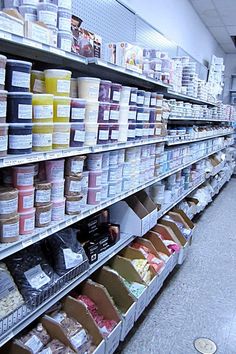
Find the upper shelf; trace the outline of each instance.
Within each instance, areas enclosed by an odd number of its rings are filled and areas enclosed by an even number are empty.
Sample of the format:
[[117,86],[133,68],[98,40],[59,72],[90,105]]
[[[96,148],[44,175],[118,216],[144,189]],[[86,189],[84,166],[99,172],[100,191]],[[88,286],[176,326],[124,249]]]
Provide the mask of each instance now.
[[70,69],[73,71],[77,71],[83,75],[88,75],[119,82],[123,84],[136,86],[150,90],[157,91],[163,94],[167,98],[173,98],[197,104],[206,104],[210,106],[215,106],[215,103],[203,101],[196,98],[172,91],[171,87],[161,82],[119,66],[106,62],[101,59],[93,58],[88,59],[72,53],[47,45],[19,36],[8,33],[1,30],[0,33],[0,49],[1,53],[9,54],[15,56],[17,55],[26,59]]

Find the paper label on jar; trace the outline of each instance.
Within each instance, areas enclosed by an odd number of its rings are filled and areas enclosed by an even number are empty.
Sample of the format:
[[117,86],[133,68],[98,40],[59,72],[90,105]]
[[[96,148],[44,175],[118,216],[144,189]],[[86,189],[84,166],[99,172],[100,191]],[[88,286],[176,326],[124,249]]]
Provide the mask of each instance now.
[[58,80],[57,83],[57,91],[60,93],[69,93],[70,91],[70,80]]
[[0,101],[0,117],[6,117],[6,112],[7,102],[5,101]]
[[119,119],[120,111],[111,110],[110,113],[110,119],[113,120],[118,120]]
[[87,343],[88,339],[87,335],[84,329],[81,330],[73,336],[70,339],[71,342],[75,348],[76,348],[78,352],[80,351],[79,348],[84,346]]
[[39,79],[35,79],[33,89],[34,92],[42,93],[45,92],[45,83],[44,81]]
[[43,344],[40,340],[36,335],[33,335],[29,340],[24,343],[25,346],[29,347],[34,354],[39,352],[38,351],[43,347]]
[[60,200],[64,198],[64,182],[61,186],[59,185],[52,186],[51,197],[53,202],[55,200]]
[[70,105],[57,105],[57,117],[70,117]]
[[70,31],[71,27],[71,19],[69,18],[59,17],[59,26],[58,26],[59,28],[58,29],[62,31]]
[[18,207],[18,198],[13,198],[15,199],[7,200],[0,200],[0,214],[4,215],[16,212]]
[[144,96],[140,95],[138,95],[137,98],[137,103],[143,105],[144,103]]
[[71,119],[74,120],[74,119],[79,120],[84,120],[85,116],[85,108],[72,108],[71,113]]
[[119,135],[119,131],[117,130],[112,130],[111,133],[111,139],[114,140],[118,140]]
[[67,0],[58,0],[58,7],[61,8],[65,8],[71,10],[71,1]]
[[137,121],[143,121],[144,119],[144,113],[140,112],[138,112],[137,115]]
[[34,134],[33,132],[33,146],[36,147],[47,147],[52,145],[52,134]]
[[18,87],[29,88],[30,84],[30,75],[29,73],[14,71],[12,73],[12,86]]
[[34,229],[35,224],[34,222],[35,220],[34,215],[32,218],[28,218],[24,220],[24,231],[33,231]]
[[53,139],[52,137],[53,144],[58,145],[68,145],[69,143],[70,133],[56,132],[54,133],[53,134]]
[[44,212],[42,212],[40,213],[39,218],[39,223],[42,225],[46,224],[50,222],[51,222],[51,210]]
[[79,173],[83,171],[83,169],[84,161],[79,160],[77,161],[78,160],[73,160],[71,163],[71,172],[75,173]]
[[33,174],[24,172],[22,173],[17,173],[17,186],[32,186],[33,184]]
[[30,105],[23,104],[19,104],[18,107],[18,119],[27,119],[31,120],[32,118],[32,106]]
[[49,189],[47,190],[36,190],[36,192],[35,199],[36,203],[43,203],[50,202],[51,198],[51,190]]
[[65,210],[65,209],[64,205],[59,205],[57,206],[53,206],[52,211],[52,220],[60,220],[64,218]]
[[88,90],[88,96],[92,98],[97,98],[98,96],[98,88],[96,87],[90,86]]
[[0,136],[0,151],[6,151],[7,149],[7,145],[8,141],[7,136]]
[[76,201],[67,201],[66,204],[66,208],[67,212],[79,212],[81,210],[81,206],[80,202]]
[[108,140],[109,136],[109,130],[99,130],[99,140]]
[[74,141],[79,142],[84,142],[85,140],[85,131],[80,130],[76,130],[74,136]]
[[70,184],[69,191],[72,192],[80,192],[81,190],[81,181],[71,181]]
[[83,258],[82,254],[73,252],[70,248],[66,248],[68,249],[63,249],[63,252],[66,269],[70,269],[75,267],[82,263],[83,262]]
[[109,120],[110,112],[109,110],[105,110],[103,114],[103,119],[104,121],[108,121]]
[[135,129],[128,129],[128,137],[130,138],[134,138],[135,136]]
[[63,51],[71,52],[72,43],[73,42],[69,39],[62,38],[61,41],[60,49],[65,50]]
[[65,317],[62,313],[58,312],[60,313],[57,313],[51,317],[58,323],[61,323],[65,318]]
[[161,99],[157,99],[157,105],[158,107],[162,107],[162,100]]
[[40,354],[53,354],[52,350],[50,348],[46,348],[41,351],[40,350]]
[[15,284],[14,283],[10,276],[4,270],[0,270],[0,300],[1,300],[9,295],[11,292],[16,290]]
[[113,101],[115,101],[119,102],[120,100],[120,95],[121,95],[119,91],[113,91],[113,99],[112,97]]
[[135,111],[129,111],[128,118],[130,120],[136,120],[136,116],[137,112]]
[[19,222],[12,224],[3,224],[2,229],[2,238],[18,237],[19,235]]
[[23,208],[26,209],[33,208],[34,202],[34,196],[33,194],[28,196],[23,196]]
[[45,10],[39,10],[38,13],[38,20],[48,25],[56,27],[57,23],[57,12],[53,12]]
[[28,282],[32,288],[39,289],[48,283],[50,280],[49,276],[43,271],[40,265],[38,265],[24,272],[24,274]]
[[18,149],[16,150],[24,149],[28,149],[32,148],[32,135],[9,135],[9,148],[12,149]]
[[137,94],[133,93],[131,93],[131,94],[130,98],[131,96],[130,100],[131,102],[136,103],[137,101]]
[[151,98],[151,106],[156,106],[157,101],[156,98]]
[[3,85],[5,84],[5,72],[6,72],[4,68],[0,68],[0,84]]
[[34,119],[52,119],[53,117],[53,105],[34,105],[33,107],[34,115]]
[[85,140],[86,144],[91,145],[92,145],[96,144],[97,140],[97,132],[86,132],[85,136]]

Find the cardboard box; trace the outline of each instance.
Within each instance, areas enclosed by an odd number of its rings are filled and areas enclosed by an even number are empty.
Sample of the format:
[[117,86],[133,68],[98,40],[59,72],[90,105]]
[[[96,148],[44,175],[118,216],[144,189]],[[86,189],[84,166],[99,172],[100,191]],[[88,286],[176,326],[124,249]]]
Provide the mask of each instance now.
[[138,236],[142,236],[149,231],[149,213],[143,205],[134,194],[124,200],[118,202],[109,207],[111,222],[113,223],[120,224],[120,231],[125,233],[129,233]]
[[[146,295],[146,306],[147,306],[158,292],[160,289],[161,285],[159,277],[154,270],[150,267],[149,268],[149,269],[151,273],[151,280],[149,283],[145,283],[148,287]],[[121,251],[121,255],[125,258],[130,259],[128,260],[141,259],[147,260],[146,259],[142,253],[142,252],[138,250],[131,247],[127,247]]]
[[121,336],[122,324],[120,316],[106,288],[99,284],[94,282],[89,279],[81,284],[80,288],[81,294],[86,295],[95,303],[98,309],[98,312],[102,314],[105,318],[109,320],[113,320],[117,322],[117,326],[113,330],[105,339],[106,347],[106,351],[105,349],[106,354],[112,354],[118,346],[120,341]]
[[0,29],[4,31],[13,34],[23,37],[24,35],[24,22],[23,17],[19,14],[17,10],[13,9],[6,9],[2,11],[0,11]]
[[135,315],[136,303],[133,297],[129,292],[119,275],[115,273],[107,267],[103,267],[95,274],[94,279],[97,282],[103,285],[108,291],[110,295],[114,301],[117,307],[121,310],[122,316],[122,323],[121,340],[123,341],[133,326],[135,319]]
[[119,42],[117,43],[116,44],[116,65],[121,66],[133,71],[140,73],[142,73],[143,61],[143,49],[137,45],[125,42]]
[[132,264],[130,260],[121,256],[117,255],[112,259],[109,263],[113,269],[117,271],[122,277],[131,282],[134,282],[142,284],[146,287],[138,299],[135,297],[136,302],[135,319],[136,320],[138,319],[143,312],[146,307],[146,301],[148,289],[147,286],[141,277]]
[[34,41],[42,43],[47,45],[51,45],[51,31],[42,23],[33,22],[29,21],[25,21],[24,28],[24,35],[25,37],[33,40]]
[[157,221],[158,214],[156,205],[144,190],[137,192],[136,195],[137,197],[149,213],[149,229],[156,225]]

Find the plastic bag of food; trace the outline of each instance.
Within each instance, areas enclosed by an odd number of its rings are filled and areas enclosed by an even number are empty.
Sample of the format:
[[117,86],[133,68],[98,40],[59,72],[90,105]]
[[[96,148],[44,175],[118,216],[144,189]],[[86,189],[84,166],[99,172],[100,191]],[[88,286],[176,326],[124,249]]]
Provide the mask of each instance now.
[[35,244],[22,250],[11,256],[6,259],[6,263],[19,289],[25,300],[30,300],[29,303],[35,305],[35,301],[34,297],[41,294],[48,289],[51,289],[52,285],[57,281],[58,275],[54,272],[52,268],[48,263],[42,251],[40,244]]
[[0,265],[0,319],[1,319],[7,316],[12,312],[22,305],[23,305],[24,302],[22,297],[12,277],[5,264],[1,262]]
[[72,229],[73,228],[68,228],[56,233],[46,240],[46,246],[47,252],[50,256],[52,260],[52,264],[54,269],[56,273],[62,276],[70,270],[77,267],[87,259],[87,257],[83,248],[77,239],[77,231]]
[[57,339],[53,339],[43,350],[38,353],[41,354],[73,354],[75,353],[71,348],[67,347],[58,340]]
[[46,330],[41,323],[39,323],[36,328],[33,329],[27,333],[28,334],[23,335],[18,339],[17,340],[21,342],[33,352],[34,354],[39,352],[42,348],[50,342],[50,337]]

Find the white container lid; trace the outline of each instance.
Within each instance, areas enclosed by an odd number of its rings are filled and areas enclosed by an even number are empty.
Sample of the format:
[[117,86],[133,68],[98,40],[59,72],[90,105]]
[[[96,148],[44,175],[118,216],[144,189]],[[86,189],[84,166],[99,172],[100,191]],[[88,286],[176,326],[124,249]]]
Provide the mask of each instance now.
[[8,63],[13,64],[15,63],[16,64],[21,64],[29,66],[32,66],[32,63],[30,62],[18,60],[12,59],[7,59],[7,65]]
[[88,77],[80,77],[79,76],[78,81],[96,81],[100,82],[102,80],[100,78]]

